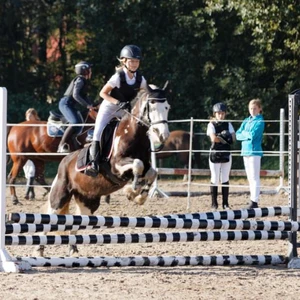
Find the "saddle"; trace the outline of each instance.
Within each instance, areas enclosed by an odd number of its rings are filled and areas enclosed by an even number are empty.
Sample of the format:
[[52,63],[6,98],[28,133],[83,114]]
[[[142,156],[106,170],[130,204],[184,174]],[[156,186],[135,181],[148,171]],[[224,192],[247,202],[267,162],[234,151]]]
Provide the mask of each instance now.
[[[60,113],[58,113],[54,111],[49,111],[49,116],[47,122],[47,132],[48,136],[53,137],[62,137],[67,127],[68,126],[63,126],[68,123],[68,122],[64,116]],[[78,111],[78,114],[83,123],[84,122],[80,113]],[[81,129],[80,133],[82,131],[82,127]]]
[[[113,141],[115,137],[116,131],[119,124],[119,120],[114,119],[106,126],[102,134],[100,142],[101,143],[102,153],[101,157],[98,157],[99,173],[103,175],[103,176],[114,184],[119,185],[123,183],[124,181],[115,176],[111,171],[110,158],[111,158]],[[77,159],[75,169],[80,172],[84,172],[90,164],[91,162],[89,151],[90,151],[90,145],[80,150]],[[90,132],[89,135],[92,136],[92,132]]]
[[68,122],[67,121],[63,115],[54,111],[49,111],[48,123],[49,122],[59,122],[64,124]]
[[67,123],[67,121],[63,115],[59,113],[52,111],[51,112],[50,110],[49,115],[47,122],[47,132],[48,136],[53,137],[62,137],[66,128],[67,127],[63,125]]

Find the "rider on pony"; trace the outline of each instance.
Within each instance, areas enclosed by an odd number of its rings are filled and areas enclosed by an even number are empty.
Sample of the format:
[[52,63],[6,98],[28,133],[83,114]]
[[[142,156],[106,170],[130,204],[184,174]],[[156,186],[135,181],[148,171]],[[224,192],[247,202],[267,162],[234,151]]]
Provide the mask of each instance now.
[[104,86],[100,92],[100,96],[104,99],[100,107],[96,120],[92,143],[90,149],[90,153],[91,163],[89,167],[86,171],[86,174],[94,177],[98,175],[99,167],[98,160],[102,158],[102,149],[100,142],[103,131],[107,124],[114,118],[120,118],[125,114],[124,110],[130,111],[131,107],[130,101],[134,99],[140,89],[147,89],[147,83],[145,79],[138,70],[142,56],[140,48],[135,45],[127,45],[120,51],[120,58],[118,58],[120,65],[116,67],[116,72]]
[[[91,69],[92,65],[88,62],[82,61],[75,65],[75,72],[77,75],[71,82],[65,93],[63,98],[59,101],[59,108],[61,112],[66,119],[70,124],[78,124],[82,123],[79,112],[75,107],[76,103],[78,103],[90,110],[93,106],[91,102],[87,96],[87,89],[92,73]],[[70,153],[70,144],[72,143],[74,149],[78,148],[75,139],[76,135],[79,133],[80,127],[69,126],[65,131],[58,148],[57,152],[62,153]]]

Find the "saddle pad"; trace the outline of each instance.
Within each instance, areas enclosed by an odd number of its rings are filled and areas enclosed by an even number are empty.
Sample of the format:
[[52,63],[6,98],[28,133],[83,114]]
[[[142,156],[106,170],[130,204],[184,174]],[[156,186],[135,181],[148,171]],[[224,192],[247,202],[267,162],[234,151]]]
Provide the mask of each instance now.
[[89,162],[89,151],[90,145],[86,147],[85,147],[79,152],[76,163],[75,168],[76,171],[81,172],[85,170],[86,169]]
[[64,129],[61,122],[59,123],[52,123],[48,121],[47,126],[47,132],[48,136],[53,137],[62,137],[64,133]]
[[115,137],[117,128],[119,124],[119,122],[118,121],[114,121],[110,123],[105,127],[105,128],[101,138],[102,150],[102,157],[105,158],[107,159],[105,160],[110,160],[112,154],[113,146],[113,141]]

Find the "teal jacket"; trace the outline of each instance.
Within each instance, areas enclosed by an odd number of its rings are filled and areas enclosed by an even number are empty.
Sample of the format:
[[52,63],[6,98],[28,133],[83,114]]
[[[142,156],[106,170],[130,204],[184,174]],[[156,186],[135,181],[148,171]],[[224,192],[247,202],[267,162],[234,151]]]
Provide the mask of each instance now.
[[263,116],[260,114],[254,117],[250,116],[244,120],[240,127],[236,132],[236,136],[237,140],[242,142],[242,146],[241,153],[242,156],[263,156],[262,143],[263,134],[264,130],[265,124]]

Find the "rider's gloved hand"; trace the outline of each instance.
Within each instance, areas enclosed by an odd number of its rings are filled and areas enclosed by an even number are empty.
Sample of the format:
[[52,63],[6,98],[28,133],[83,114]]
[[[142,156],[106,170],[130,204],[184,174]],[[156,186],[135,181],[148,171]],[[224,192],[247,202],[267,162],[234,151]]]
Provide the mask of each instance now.
[[121,109],[130,111],[131,109],[131,107],[130,102],[118,102],[118,104],[117,104],[120,108]]

